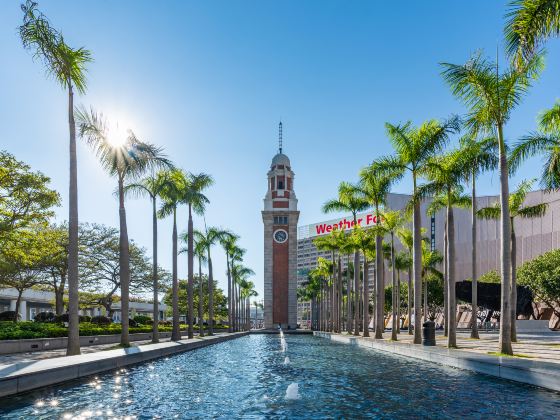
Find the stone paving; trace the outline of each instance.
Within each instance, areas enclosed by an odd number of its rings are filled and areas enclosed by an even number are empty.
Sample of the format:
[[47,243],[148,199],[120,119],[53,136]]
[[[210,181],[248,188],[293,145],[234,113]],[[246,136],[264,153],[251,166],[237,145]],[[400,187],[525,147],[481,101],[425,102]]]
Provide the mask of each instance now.
[[[23,362],[36,361],[46,359],[62,357],[66,355],[66,349],[57,349],[53,350],[47,350],[35,352],[16,353],[5,355],[0,355],[0,370],[3,365],[10,365],[16,363]],[[112,343],[110,344],[83,346],[81,349],[81,354],[87,354],[119,348],[117,343]],[[132,343],[132,346],[139,346],[151,344],[151,340],[145,340],[143,341],[136,341]],[[161,338],[159,343],[169,342],[171,338]]]
[[[551,332],[549,333],[540,333],[530,334],[528,333],[518,334],[518,341],[512,344],[515,355],[532,360],[560,363],[560,332]],[[458,349],[465,351],[474,352],[487,355],[498,351],[498,333],[480,333],[480,340],[470,339],[470,332],[460,331],[457,334],[457,341]],[[442,332],[438,331],[436,337],[437,347],[446,348],[446,337],[444,337]],[[407,343],[412,343],[413,336],[409,335],[405,330],[397,336],[399,341]],[[386,332],[383,339],[390,340],[391,332]]]

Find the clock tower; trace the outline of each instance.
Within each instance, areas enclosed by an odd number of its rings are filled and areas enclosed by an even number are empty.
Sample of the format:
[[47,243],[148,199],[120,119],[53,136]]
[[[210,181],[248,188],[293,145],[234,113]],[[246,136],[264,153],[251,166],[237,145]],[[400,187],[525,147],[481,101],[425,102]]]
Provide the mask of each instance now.
[[283,329],[295,329],[297,325],[297,226],[299,215],[297,208],[297,200],[294,190],[294,177],[289,158],[282,151],[282,122],[279,126],[279,151],[273,158],[267,177],[268,188],[264,201],[264,208],[262,215],[264,226],[264,318],[265,328],[275,328],[280,324]]

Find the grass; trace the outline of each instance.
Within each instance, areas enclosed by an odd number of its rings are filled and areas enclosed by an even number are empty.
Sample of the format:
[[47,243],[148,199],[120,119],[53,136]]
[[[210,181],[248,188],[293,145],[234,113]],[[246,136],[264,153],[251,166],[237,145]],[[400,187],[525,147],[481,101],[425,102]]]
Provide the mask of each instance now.
[[487,354],[494,356],[502,357],[515,358],[534,358],[528,355],[518,353],[518,354],[511,355],[499,352],[487,352]]

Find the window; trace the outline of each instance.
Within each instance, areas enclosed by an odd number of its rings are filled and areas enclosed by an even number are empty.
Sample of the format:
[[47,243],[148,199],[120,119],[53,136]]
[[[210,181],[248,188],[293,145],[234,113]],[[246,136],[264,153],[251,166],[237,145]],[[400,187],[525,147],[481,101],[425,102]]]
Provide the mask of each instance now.
[[278,180],[278,188],[279,190],[283,190],[284,188],[284,182],[282,180]]
[[286,216],[274,216],[274,224],[277,225],[287,225],[288,223],[288,217]]

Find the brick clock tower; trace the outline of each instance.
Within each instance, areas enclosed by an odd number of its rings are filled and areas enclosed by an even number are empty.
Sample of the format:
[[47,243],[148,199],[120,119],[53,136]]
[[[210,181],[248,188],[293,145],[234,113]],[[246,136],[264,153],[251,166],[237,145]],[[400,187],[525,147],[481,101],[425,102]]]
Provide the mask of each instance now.
[[294,184],[294,177],[289,158],[282,151],[282,122],[279,126],[279,151],[273,158],[267,177],[268,181],[268,190],[264,199],[264,208],[262,215],[264,226],[264,318],[265,328],[275,328],[280,324],[283,329],[295,329],[297,325],[297,226],[299,215],[297,208],[297,199],[293,188]]

